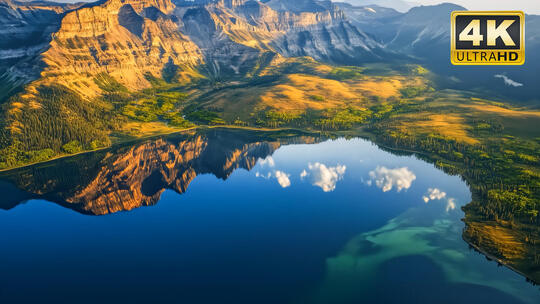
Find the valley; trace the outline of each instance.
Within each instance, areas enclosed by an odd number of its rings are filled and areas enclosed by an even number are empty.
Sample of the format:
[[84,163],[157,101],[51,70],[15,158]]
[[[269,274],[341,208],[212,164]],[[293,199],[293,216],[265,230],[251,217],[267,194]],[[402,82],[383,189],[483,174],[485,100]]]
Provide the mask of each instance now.
[[[460,8],[450,4],[412,9],[406,13],[375,7],[356,7],[324,1],[257,1],[235,0],[204,1],[134,0],[107,0],[80,5],[25,4],[9,0],[0,0],[0,14],[9,42],[0,42],[0,169],[7,170],[86,152],[95,151],[154,136],[190,130],[222,127],[267,130],[298,130],[328,137],[365,137],[383,148],[418,157],[449,174],[462,176],[470,188],[473,200],[463,208],[465,212],[463,238],[475,248],[518,271],[536,283],[540,282],[540,119],[537,70],[538,64],[537,15],[527,19],[530,24],[527,65],[522,69],[449,69],[447,23],[440,21],[448,12]],[[138,206],[156,204],[156,197],[147,196],[144,200],[125,205],[80,206],[83,211],[105,214],[113,210],[131,210]],[[495,72],[522,81],[523,90],[504,84]],[[432,17],[420,25],[411,21],[426,13]],[[182,183],[188,183],[194,176],[183,176]],[[186,145],[200,154],[202,147]],[[177,178],[172,172],[169,185]]]

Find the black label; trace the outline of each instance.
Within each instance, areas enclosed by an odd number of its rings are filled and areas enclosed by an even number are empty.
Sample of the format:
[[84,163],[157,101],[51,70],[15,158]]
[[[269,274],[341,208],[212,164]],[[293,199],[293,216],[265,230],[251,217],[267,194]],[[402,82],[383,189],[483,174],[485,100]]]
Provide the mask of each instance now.
[[[492,50],[497,49],[501,50],[508,49],[521,49],[521,21],[519,16],[500,16],[495,15],[491,16],[481,15],[457,15],[455,21],[455,33],[454,31],[455,47],[456,50]],[[495,20],[494,26],[499,29],[505,20],[513,20],[514,22],[504,30],[511,39],[514,45],[505,43],[502,36],[498,36],[495,40],[495,45],[488,45],[488,38],[490,34],[494,35],[495,32],[492,26],[491,34],[488,30],[488,21],[493,22],[489,20]],[[482,37],[482,39],[478,41],[479,45],[473,45],[473,41],[466,41],[460,40],[460,35],[469,25],[470,29],[464,33],[466,35],[473,34],[474,30],[470,26],[474,20],[479,20],[479,33]]]

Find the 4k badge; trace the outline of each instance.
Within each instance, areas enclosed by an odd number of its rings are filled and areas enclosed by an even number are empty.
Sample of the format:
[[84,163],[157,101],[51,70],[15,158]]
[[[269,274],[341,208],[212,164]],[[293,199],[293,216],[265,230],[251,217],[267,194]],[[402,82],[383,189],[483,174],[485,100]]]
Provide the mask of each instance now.
[[522,65],[525,61],[525,49],[524,32],[525,16],[523,12],[519,11],[454,11],[451,16],[451,62],[455,65]]

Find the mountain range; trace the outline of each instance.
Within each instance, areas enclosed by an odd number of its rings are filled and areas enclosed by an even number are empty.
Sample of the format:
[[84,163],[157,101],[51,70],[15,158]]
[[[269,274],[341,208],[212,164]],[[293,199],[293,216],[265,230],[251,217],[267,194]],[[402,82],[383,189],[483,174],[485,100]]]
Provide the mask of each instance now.
[[404,13],[413,7],[417,6],[416,2],[411,1],[395,0],[343,0],[343,2],[350,4],[356,7],[370,7],[377,6],[386,8],[390,8],[400,12]]
[[[522,67],[498,67],[494,68],[454,67],[449,62],[450,11],[466,9],[449,3],[433,6],[419,6],[403,12],[377,5],[364,5],[370,1],[348,1],[355,4],[310,0],[287,1],[283,0],[177,0],[173,3],[169,0],[102,0],[94,3],[62,4],[50,2],[19,2],[11,0],[0,0],[0,31],[4,38],[0,43],[0,99],[4,99],[27,84],[34,83],[25,89],[30,92],[38,85],[50,83],[62,84],[86,97],[97,97],[101,90],[92,80],[103,72],[129,88],[139,90],[150,86],[146,74],[161,78],[164,71],[175,71],[176,80],[189,81],[204,76],[216,78],[247,75],[277,56],[286,58],[309,56],[320,62],[353,65],[376,61],[393,61],[404,58],[427,65],[447,78],[446,85],[471,89],[479,87],[497,90],[500,79],[494,79],[494,74],[503,74],[525,85],[518,90],[506,88],[497,92],[515,99],[529,99],[534,97],[530,88],[539,82],[534,75],[540,64],[537,54],[539,49],[539,16],[527,16],[527,63]],[[404,11],[402,4],[386,3]]]
[[[539,16],[527,16],[526,47],[526,65],[517,67],[456,67],[449,64],[450,12],[465,8],[451,4],[414,7],[405,12],[374,5],[360,6],[348,3],[312,0],[173,0],[102,0],[91,3],[62,4],[42,1],[24,2],[0,0],[0,99],[2,106],[0,113],[0,167],[9,167],[19,158],[46,159],[63,151],[76,151],[66,144],[82,145],[84,150],[107,146],[116,138],[122,138],[131,127],[130,122],[165,123],[182,127],[191,126],[186,120],[221,122],[224,117],[244,125],[246,118],[255,121],[278,104],[292,114],[296,110],[321,110],[350,103],[348,98],[360,101],[365,99],[396,98],[401,86],[423,85],[411,90],[426,90],[428,85],[441,89],[458,89],[538,107],[537,93],[540,45]],[[359,75],[366,64],[379,65],[372,70],[399,77],[386,82],[384,89],[376,88],[383,80],[372,73],[369,79]],[[192,100],[213,100],[202,108],[185,102],[188,97]],[[253,100],[254,85],[265,92],[262,102]],[[414,75],[408,79],[396,75],[396,70],[410,72]],[[326,104],[321,94],[332,95]],[[409,68],[410,64],[420,64],[421,68]],[[353,95],[367,90],[367,96]],[[422,72],[423,81],[414,70]],[[425,68],[433,72],[428,78]],[[356,82],[342,82],[346,78]],[[382,71],[389,68],[395,72]]]
[[[420,63],[424,64],[440,75],[446,77],[444,86],[469,90],[481,88],[483,92],[495,92],[506,98],[510,98],[514,100],[529,101],[537,98],[536,86],[540,83],[540,79],[535,75],[540,67],[540,56],[537,55],[540,50],[540,16],[534,15],[526,15],[525,32],[526,62],[523,66],[453,66],[450,62],[450,15],[452,11],[462,11],[467,9],[461,6],[448,3],[432,6],[423,6],[413,7],[405,13],[400,13],[394,10],[373,5],[358,7],[342,3],[338,5],[346,14],[353,24],[376,37],[377,42],[381,43],[385,50],[403,53]],[[523,85],[518,87],[501,85],[502,81],[493,76],[498,74],[502,74],[511,79]]]
[[221,1],[178,1],[174,4],[168,0],[108,0],[82,5],[63,5],[35,3],[21,3],[2,0],[0,8],[0,18],[5,39],[0,46],[0,71],[5,93],[22,84],[37,81],[34,85],[53,82],[70,88],[87,97],[95,97],[100,90],[91,80],[98,74],[106,73],[128,88],[139,89],[150,86],[144,75],[148,73],[156,77],[162,77],[162,71],[167,67],[183,70],[185,77],[196,74],[195,70],[204,70],[209,76],[218,77],[225,75],[243,75],[256,66],[264,53],[288,57],[309,56],[317,60],[344,63],[356,63],[380,58],[379,52],[380,44],[347,21],[343,11],[328,1],[301,1],[294,5],[287,1],[251,1],[243,0]]

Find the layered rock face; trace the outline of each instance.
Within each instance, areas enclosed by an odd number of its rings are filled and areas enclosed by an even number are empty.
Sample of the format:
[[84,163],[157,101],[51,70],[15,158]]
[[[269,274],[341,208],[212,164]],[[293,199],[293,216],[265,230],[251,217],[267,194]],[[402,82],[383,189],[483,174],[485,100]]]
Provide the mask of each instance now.
[[30,6],[25,6],[17,4],[7,0],[0,0],[0,34],[2,38],[0,41],[0,60],[4,60],[17,59],[23,57],[27,57],[37,52],[41,48],[45,47],[50,34],[57,30],[60,24],[62,9],[58,7],[54,7],[42,9]]
[[256,43],[251,44],[247,41],[260,41],[261,37],[249,31],[243,32],[241,38],[235,37],[235,33],[226,27],[233,23],[239,22],[238,17],[221,5],[208,5],[177,9],[176,14],[183,23],[182,29],[200,49],[204,57],[206,72],[209,76],[218,78],[225,75],[242,75],[246,73],[260,55],[260,49],[256,49]]
[[88,97],[94,96],[99,90],[92,78],[104,72],[130,89],[139,90],[150,85],[145,76],[147,74],[160,78],[165,67],[172,64],[187,68],[192,68],[202,63],[202,58],[198,47],[179,31],[174,19],[169,13],[175,8],[169,0],[109,0],[101,4],[89,5],[68,13],[62,20],[60,29],[55,33],[49,50],[42,54],[46,67],[41,75],[47,80],[62,84],[75,90]]
[[[181,8],[175,12],[184,22],[186,32],[201,48],[206,56],[219,63],[219,67],[232,67],[237,74],[242,64],[252,62],[257,55],[252,52],[272,52],[286,57],[309,56],[317,60],[349,64],[367,60],[377,57],[377,52],[372,52],[381,46],[347,21],[343,12],[329,1],[323,2],[309,0],[294,4],[284,1],[270,1],[265,4],[259,1],[245,0],[226,1],[222,0],[203,5],[188,5],[187,1],[180,4]],[[235,58],[235,62],[223,62],[224,57]],[[242,48],[234,44],[240,44],[251,49]],[[229,54],[221,54],[225,49]],[[201,37],[205,38],[199,43]]]
[[[47,5],[22,7],[6,0],[0,0],[0,14],[3,25],[1,32],[9,37],[9,42],[0,45],[0,62],[6,61],[0,68],[5,79],[20,79],[18,83],[25,83],[37,79],[34,85],[54,83],[64,85],[89,98],[98,96],[102,91],[93,80],[101,74],[107,74],[131,90],[139,90],[150,86],[146,76],[151,75],[161,79],[164,68],[173,65],[182,71],[201,71],[209,76],[222,77],[244,75],[260,63],[261,54],[266,53],[287,57],[310,56],[318,60],[345,63],[350,63],[376,56],[372,49],[378,48],[378,44],[349,23],[341,10],[328,1],[305,0],[292,3],[287,1],[219,0],[177,1],[177,6],[169,0],[105,0],[80,6]],[[24,58],[19,62],[7,61],[11,58]]]

